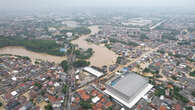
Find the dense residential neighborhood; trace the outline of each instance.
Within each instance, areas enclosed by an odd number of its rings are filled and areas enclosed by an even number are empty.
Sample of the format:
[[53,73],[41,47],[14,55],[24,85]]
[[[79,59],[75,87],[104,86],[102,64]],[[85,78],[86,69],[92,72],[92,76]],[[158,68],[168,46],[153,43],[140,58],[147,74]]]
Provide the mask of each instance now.
[[0,16],[0,110],[195,110],[195,19],[195,15],[183,14],[177,14],[170,16],[172,14],[166,13],[163,15],[156,13],[151,14],[146,12],[140,13],[130,13],[126,15],[109,12],[111,14],[104,14],[100,15],[93,13],[80,13],[63,16],[55,15],[20,16],[5,18]]

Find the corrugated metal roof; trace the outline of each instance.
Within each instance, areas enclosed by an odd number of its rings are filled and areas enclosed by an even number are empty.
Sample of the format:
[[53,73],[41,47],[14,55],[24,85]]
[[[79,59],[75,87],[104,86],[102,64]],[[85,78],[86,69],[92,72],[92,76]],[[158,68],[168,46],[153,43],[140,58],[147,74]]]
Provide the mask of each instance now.
[[116,79],[119,81],[115,82],[115,83],[112,87],[126,95],[130,97],[132,96],[137,92],[143,89],[147,83],[148,81],[146,79],[139,75],[133,73],[129,73],[129,74],[121,78],[119,79],[121,80]]
[[85,67],[84,70],[98,77],[102,76],[103,74],[103,73],[96,70],[90,67]]

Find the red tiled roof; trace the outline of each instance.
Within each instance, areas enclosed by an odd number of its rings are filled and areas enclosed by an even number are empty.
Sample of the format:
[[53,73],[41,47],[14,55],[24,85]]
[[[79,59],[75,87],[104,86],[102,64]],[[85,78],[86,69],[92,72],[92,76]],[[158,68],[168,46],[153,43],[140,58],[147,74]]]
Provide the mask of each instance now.
[[170,84],[169,84],[166,86],[170,89],[172,89],[174,87]]
[[13,99],[11,98],[15,98],[10,94],[12,93],[7,93],[6,95],[5,93],[5,98],[8,100]]
[[103,103],[107,100],[104,98],[103,98],[99,101]]
[[49,101],[54,102],[63,100],[63,98],[61,97],[56,98],[55,96],[48,95],[48,97]]
[[80,102],[80,98],[78,96],[76,99],[75,97],[75,102],[78,103]]
[[140,110],[142,108],[140,104],[138,106],[137,104],[137,109]]
[[181,110],[181,108],[180,104],[176,104],[175,106],[174,104],[174,108],[177,110]]
[[160,109],[158,110],[167,110],[165,106],[160,106]]
[[114,104],[110,101],[106,103],[105,106],[107,108],[111,107],[111,106]]
[[56,102],[57,100],[55,96],[53,96],[49,95],[48,98],[50,102]]
[[86,94],[82,94],[81,97],[84,101],[88,100],[90,97],[90,96]]
[[78,92],[78,93],[83,100],[85,101],[89,99],[90,97],[88,94],[87,95],[85,90],[81,90],[79,91]]
[[74,104],[73,102],[71,106],[76,106],[75,102]]
[[155,65],[156,66],[160,66],[162,64],[160,62],[156,62]]
[[79,95],[85,92],[85,90],[79,90],[78,93]]
[[194,106],[195,104],[191,102],[187,103],[192,106]]
[[34,85],[36,83],[32,81],[32,85]]
[[99,94],[98,97],[101,99],[104,95],[103,94]]
[[37,92],[33,90],[29,92],[31,93],[29,93],[31,97],[32,98],[36,98],[37,96]]
[[40,107],[38,106],[36,106],[36,110],[40,110]]
[[91,94],[92,96],[96,96],[98,93],[98,91],[97,90],[93,90]]
[[23,87],[26,85],[23,83],[21,83],[20,86]]
[[98,108],[97,106],[93,106],[92,109],[95,110],[102,110],[102,108]]
[[103,104],[100,102],[99,101],[96,105],[98,108],[102,108]]

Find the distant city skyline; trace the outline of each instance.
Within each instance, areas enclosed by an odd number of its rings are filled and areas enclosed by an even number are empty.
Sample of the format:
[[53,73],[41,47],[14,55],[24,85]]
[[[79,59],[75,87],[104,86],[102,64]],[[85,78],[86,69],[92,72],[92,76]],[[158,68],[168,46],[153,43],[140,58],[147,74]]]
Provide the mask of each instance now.
[[13,0],[0,0],[0,9],[7,10],[11,10],[18,9],[22,10],[22,9],[26,10],[31,9],[49,9],[54,8],[59,9],[57,8],[64,9],[62,8],[81,7],[113,7],[111,6],[118,7],[164,7],[189,8],[193,8],[193,6],[195,3],[195,1],[193,0]]

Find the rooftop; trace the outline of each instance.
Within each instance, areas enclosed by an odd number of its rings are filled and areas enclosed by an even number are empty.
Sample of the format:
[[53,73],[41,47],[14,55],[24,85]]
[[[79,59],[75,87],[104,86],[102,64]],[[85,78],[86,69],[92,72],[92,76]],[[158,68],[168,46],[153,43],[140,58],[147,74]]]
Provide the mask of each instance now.
[[107,82],[107,87],[105,91],[106,93],[110,95],[117,100],[123,104],[130,108],[140,100],[153,86],[149,84],[147,79],[141,76],[134,73],[130,73],[117,77],[113,78],[112,80]]
[[90,67],[85,67],[84,70],[96,76],[97,77],[99,77],[103,75],[103,73],[96,70]]
[[[108,83],[111,87],[118,91],[119,91],[127,97],[125,97],[123,98],[131,97],[144,88],[142,87],[145,87],[148,83],[147,79],[143,78],[143,77],[138,75],[134,73],[130,73],[125,75],[124,75],[120,77],[117,77],[112,80],[109,82]],[[128,86],[123,86],[126,85],[127,85],[128,83]]]

